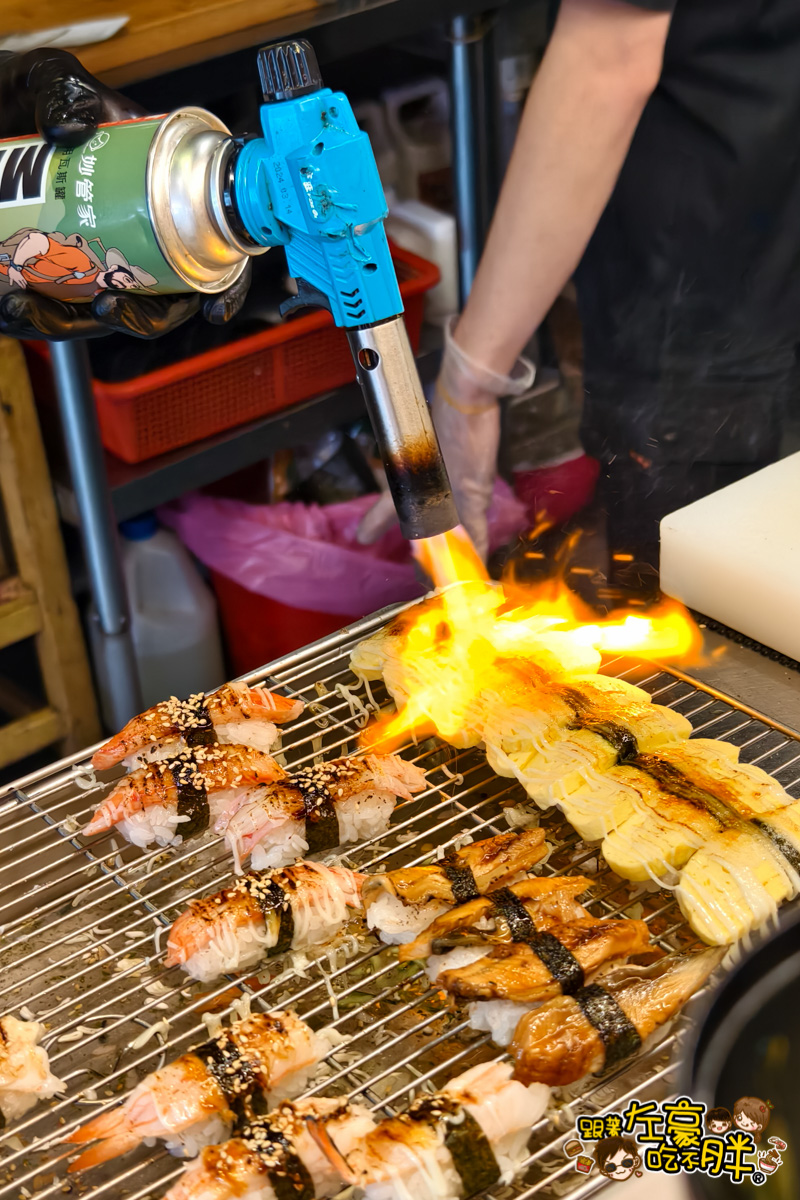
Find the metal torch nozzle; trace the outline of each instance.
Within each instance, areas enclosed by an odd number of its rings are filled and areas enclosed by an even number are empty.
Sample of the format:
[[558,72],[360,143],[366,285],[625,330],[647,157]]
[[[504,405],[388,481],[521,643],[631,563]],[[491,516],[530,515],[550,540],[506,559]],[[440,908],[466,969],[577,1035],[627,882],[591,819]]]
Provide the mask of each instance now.
[[347,335],[356,364],[358,381],[363,392],[403,535],[412,540],[430,537],[450,530],[459,523],[444,462],[420,380],[402,316],[397,316],[371,326],[347,329]]

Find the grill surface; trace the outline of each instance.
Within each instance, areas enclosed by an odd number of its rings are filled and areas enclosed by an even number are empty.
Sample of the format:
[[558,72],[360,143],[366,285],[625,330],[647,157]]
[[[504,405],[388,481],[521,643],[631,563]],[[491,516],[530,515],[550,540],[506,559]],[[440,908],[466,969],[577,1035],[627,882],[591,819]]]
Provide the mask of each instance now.
[[[85,1193],[108,1200],[158,1198],[182,1171],[179,1164],[159,1147],[145,1148],[90,1172],[68,1177],[61,1137],[108,1105],[116,1105],[140,1078],[207,1037],[201,1012],[230,1005],[232,978],[214,988],[189,981],[178,969],[164,971],[159,950],[161,935],[189,900],[230,882],[231,862],[220,840],[141,852],[108,836],[84,840],[75,831],[93,811],[108,782],[87,789],[83,754],[0,790],[0,1012],[45,1021],[52,1070],[69,1084],[65,1095],[35,1108],[3,1132],[0,1200]],[[385,1115],[403,1108],[419,1090],[437,1087],[475,1062],[498,1057],[497,1049],[445,1006],[415,964],[398,965],[393,953],[362,933],[357,944],[293,973],[286,959],[273,960],[259,978],[235,983],[256,1010],[290,1005],[316,1028],[332,1024],[344,1037],[313,1080],[310,1094],[350,1094]],[[424,862],[436,847],[507,830],[504,807],[526,799],[517,783],[494,776],[479,751],[460,752],[432,740],[402,751],[428,769],[430,789],[410,802],[397,804],[390,832],[359,846],[344,857],[346,864],[371,871]],[[387,614],[375,616],[246,678],[301,697],[314,707],[284,731],[283,751],[290,766],[351,752],[362,720],[338,685],[351,689],[369,706],[371,697],[353,681],[348,665],[350,647],[379,627]],[[599,1113],[633,1097],[669,1095],[672,1057],[684,1020],[625,1068],[574,1089],[569,1108],[539,1123],[533,1132],[527,1168],[512,1186],[492,1192],[500,1200],[546,1195],[587,1196],[603,1184],[602,1177],[580,1177],[560,1150],[579,1113]],[[771,772],[794,797],[800,797],[800,744],[782,729],[669,672],[618,660],[604,669],[643,686],[656,700],[690,717],[696,733],[734,742],[743,758]],[[581,872],[594,878],[590,910],[598,916],[643,914],[657,943],[668,950],[697,944],[669,891],[622,883],[557,815],[542,820],[554,849],[543,870],[549,873]],[[143,1046],[131,1047],[149,1026],[165,1021]],[[386,698],[381,685],[372,687],[376,703]]]

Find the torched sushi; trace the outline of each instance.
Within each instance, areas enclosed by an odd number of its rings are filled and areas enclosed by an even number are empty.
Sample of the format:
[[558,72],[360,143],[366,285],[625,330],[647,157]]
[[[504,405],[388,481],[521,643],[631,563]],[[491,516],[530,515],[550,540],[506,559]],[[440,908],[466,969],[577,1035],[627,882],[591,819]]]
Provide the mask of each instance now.
[[235,1120],[235,1110],[244,1111],[256,1097],[270,1106],[305,1089],[310,1071],[331,1049],[325,1034],[316,1034],[291,1011],[252,1015],[233,1024],[163,1068],[153,1072],[134,1088],[123,1105],[107,1110],[73,1132],[66,1142],[81,1145],[97,1140],[98,1144],[84,1151],[68,1168],[73,1172],[94,1166],[130,1151],[146,1139],[162,1139],[170,1151],[194,1158],[203,1147],[227,1138]]
[[89,835],[115,830],[132,843],[143,848],[155,843],[161,846],[180,844],[184,839],[204,832],[224,815],[253,795],[253,790],[285,777],[285,772],[274,759],[261,751],[241,746],[212,745],[183,750],[174,757],[142,767],[121,779],[101,803],[82,833]]
[[421,1095],[401,1114],[383,1120],[346,1154],[331,1146],[323,1131],[319,1139],[346,1182],[363,1190],[366,1200],[465,1200],[496,1185],[509,1184],[524,1158],[533,1125],[542,1117],[550,1098],[549,1088],[536,1085],[526,1087],[511,1078],[512,1069],[509,1063],[483,1063],[465,1072],[431,1095]]
[[198,900],[194,900],[172,925],[167,942],[166,967],[178,965],[196,980],[211,981],[226,973],[243,971],[255,966],[268,957],[292,950],[304,950],[331,940],[360,907],[360,885],[363,877],[346,868],[301,861],[283,869],[245,874],[233,886]]
[[305,854],[314,854],[378,835],[387,829],[398,797],[408,800],[426,787],[426,777],[423,769],[397,755],[366,754],[362,757],[345,757],[294,771],[274,786],[237,801],[217,823],[217,832],[223,833],[238,868],[249,855],[251,866],[257,869],[280,866]]
[[444,855],[429,865],[407,867],[367,877],[361,889],[368,927],[377,931],[384,942],[391,944],[408,942],[416,938],[436,918],[454,906],[476,898],[494,888],[513,882],[545,857],[547,850],[543,829],[535,828],[518,832],[511,832],[478,841]]
[[639,1049],[645,1039],[674,1015],[702,986],[724,957],[723,948],[662,958],[651,967],[621,966],[613,967],[597,981],[571,995],[560,996],[521,1016],[511,1044],[511,1052],[515,1060],[515,1077],[526,1083],[539,1082],[555,1087],[575,1082],[584,1076],[617,1065]]
[[238,681],[223,685],[208,696],[198,693],[183,701],[173,696],[130,720],[123,729],[95,752],[92,759],[92,767],[105,770],[122,762],[130,769],[173,756],[177,750],[216,743],[237,744],[264,751],[269,750],[279,736],[275,726],[294,719],[302,713],[304,706],[301,700],[284,697],[261,686],[249,687]]
[[41,1099],[47,1099],[64,1090],[66,1085],[51,1072],[47,1051],[39,1044],[45,1033],[45,1025],[31,1020],[21,1020],[8,1015],[0,1018],[0,1112],[4,1121],[11,1121],[23,1115]]
[[529,663],[513,659],[503,664],[515,686],[502,689],[495,701],[487,705],[484,733],[488,762],[498,774],[517,778],[531,797],[544,809],[567,798],[576,789],[601,778],[610,767],[666,744],[689,738],[693,728],[689,720],[672,709],[653,704],[648,693],[624,681],[599,675],[571,677],[565,680],[554,679]]
[[[237,1136],[221,1144],[207,1147],[166,1195],[165,1200],[312,1200],[324,1200],[340,1191],[343,1183],[339,1169],[332,1158],[347,1155],[368,1136],[376,1122],[365,1106],[344,1100],[319,1097],[280,1105],[273,1113],[248,1123]],[[323,1136],[332,1153],[326,1153],[319,1144]]]

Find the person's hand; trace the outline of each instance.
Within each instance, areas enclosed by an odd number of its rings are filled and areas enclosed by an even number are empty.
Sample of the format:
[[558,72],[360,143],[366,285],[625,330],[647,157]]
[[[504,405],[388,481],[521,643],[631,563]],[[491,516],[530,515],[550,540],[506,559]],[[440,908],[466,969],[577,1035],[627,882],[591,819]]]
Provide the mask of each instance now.
[[8,277],[10,282],[16,286],[22,288],[27,288],[27,283],[18,267],[12,265],[8,269]]
[[[144,115],[143,110],[90,75],[73,55],[57,48],[43,48],[20,54],[0,52],[0,139],[36,133],[52,144],[73,147],[81,144],[93,134],[99,124]],[[0,300],[0,333],[19,338],[56,340],[102,336],[117,331],[143,338],[157,337],[175,328],[200,310],[212,324],[224,324],[239,312],[247,294],[250,274],[247,270],[228,291],[208,297],[195,293],[172,296],[141,296],[122,291],[103,291],[90,303],[69,303],[38,295],[10,270],[9,278],[24,290],[8,292]]]
[[[487,513],[493,492],[500,433],[499,397],[510,395],[521,395],[532,386],[536,369],[526,358],[520,358],[509,376],[497,374],[472,360],[456,342],[453,335],[457,318],[451,317],[445,328],[445,349],[432,403],[432,416],[447,469],[461,523],[468,531],[479,554],[485,561],[488,551]],[[375,541],[392,523],[391,497],[384,494],[363,518],[356,537],[363,545]]]

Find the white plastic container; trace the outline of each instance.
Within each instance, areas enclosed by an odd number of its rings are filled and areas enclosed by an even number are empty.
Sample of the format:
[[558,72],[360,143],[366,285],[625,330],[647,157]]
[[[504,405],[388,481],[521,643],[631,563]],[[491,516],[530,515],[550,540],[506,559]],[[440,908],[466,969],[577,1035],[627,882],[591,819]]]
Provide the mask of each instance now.
[[388,132],[397,152],[397,194],[402,199],[434,199],[432,193],[440,189],[442,173],[446,174],[451,162],[451,144],[449,122],[449,91],[444,79],[432,78],[385,91],[382,96]]
[[213,595],[202,579],[188,551],[173,533],[159,527],[152,513],[121,523],[123,569],[131,614],[131,629],[145,709],[173,695],[183,698],[197,692],[211,690],[225,680],[225,676],[216,605]]
[[458,274],[458,244],[455,218],[417,200],[404,200],[391,206],[386,223],[387,235],[401,247],[437,264],[441,277],[440,282],[425,295],[425,316],[429,321],[440,324],[459,309]]
[[383,105],[377,101],[367,100],[354,106],[353,111],[360,128],[368,134],[379,172],[387,203],[390,207],[395,202],[398,173],[398,157],[396,148],[388,131],[385,111]]

